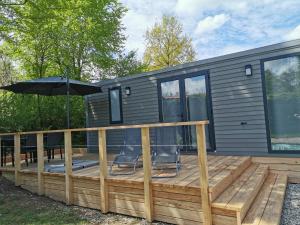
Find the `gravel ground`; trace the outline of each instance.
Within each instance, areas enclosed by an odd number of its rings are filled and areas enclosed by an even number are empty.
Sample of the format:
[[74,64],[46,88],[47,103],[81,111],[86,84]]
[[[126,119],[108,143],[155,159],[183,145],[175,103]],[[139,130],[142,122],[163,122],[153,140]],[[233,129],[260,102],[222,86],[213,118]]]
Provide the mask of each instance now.
[[[30,192],[15,186],[12,182],[5,178],[0,176],[0,206],[11,199],[17,199],[21,203],[18,203],[20,208],[30,206],[33,210],[42,208],[46,208],[50,210],[54,209],[60,212],[65,212],[72,213],[82,219],[88,222],[83,225],[144,225],[148,224],[145,220],[133,217],[126,216],[110,213],[106,214],[102,214],[100,211],[81,207],[77,206],[67,206],[64,204],[45,197],[30,193]],[[166,223],[154,222],[153,225],[167,225]],[[0,212],[0,225],[5,225],[1,221],[1,209]],[[66,223],[70,225],[75,223]],[[51,225],[50,221],[48,221]]]
[[281,225],[300,225],[300,184],[288,184],[284,203],[283,208],[281,219]]

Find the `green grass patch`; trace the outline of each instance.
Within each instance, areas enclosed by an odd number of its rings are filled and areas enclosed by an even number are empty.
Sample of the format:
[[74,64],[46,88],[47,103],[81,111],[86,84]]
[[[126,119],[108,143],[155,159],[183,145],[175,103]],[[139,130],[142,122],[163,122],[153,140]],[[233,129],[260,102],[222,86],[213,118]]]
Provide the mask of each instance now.
[[[22,191],[18,189],[12,185],[8,188],[0,189],[0,224],[3,225],[79,225],[90,224],[85,220],[80,218],[79,215],[76,215],[72,208],[64,206],[63,204],[50,200],[46,198],[33,195],[28,192]],[[3,178],[0,182],[3,181]]]

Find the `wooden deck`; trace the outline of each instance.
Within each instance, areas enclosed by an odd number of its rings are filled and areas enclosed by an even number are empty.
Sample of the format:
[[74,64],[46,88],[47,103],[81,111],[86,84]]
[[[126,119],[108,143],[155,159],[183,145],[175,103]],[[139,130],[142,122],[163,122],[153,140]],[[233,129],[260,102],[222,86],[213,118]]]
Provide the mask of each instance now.
[[[300,159],[266,158],[255,158],[247,157],[207,155],[206,149],[205,126],[209,121],[192,121],[185,122],[150,124],[73,129],[54,131],[48,131],[28,132],[37,136],[37,164],[32,164],[26,168],[22,162],[20,135],[25,133],[14,133],[14,141],[15,167],[0,168],[0,172],[5,173],[13,172],[15,180],[15,185],[36,193],[64,202],[69,205],[77,205],[101,210],[104,213],[111,212],[144,218],[149,222],[155,220],[169,223],[193,225],[199,224],[210,225],[279,225],[282,206],[288,179],[292,173],[292,181],[300,181],[298,173],[300,166]],[[196,126],[197,155],[181,155],[181,166],[179,174],[172,178],[162,178],[162,176],[172,173],[172,170],[154,170],[151,166],[151,155],[150,128],[170,126],[192,126]],[[134,175],[124,175],[112,176],[108,173],[110,162],[114,156],[107,153],[106,144],[106,131],[114,129],[127,129],[130,128],[139,128],[141,132],[141,139],[142,155],[140,165]],[[43,135],[50,132],[64,132],[64,160],[55,162],[65,164],[65,173],[54,173],[44,172],[46,162],[44,152]],[[72,147],[72,132],[79,131],[98,131],[99,155],[76,153]],[[75,171],[72,171],[72,161],[78,159],[99,159],[99,165]],[[0,134],[0,138],[6,134]]]
[[[250,157],[224,156],[216,156],[208,155],[209,194],[212,202],[213,224],[218,225],[228,225],[235,224],[254,225],[279,224],[281,212],[287,181],[287,175],[270,173],[267,165],[253,163]],[[153,216],[154,220],[177,224],[203,224],[203,215],[201,204],[201,196],[199,180],[199,170],[197,164],[197,155],[182,155],[182,167],[178,176],[174,178],[152,178],[151,189],[153,197]],[[139,167],[134,175],[128,175],[108,176],[106,180],[108,187],[108,211],[132,216],[145,217],[144,184],[143,168]],[[72,181],[71,204],[97,209],[101,209],[99,166],[96,166],[72,172]],[[66,202],[65,174],[48,173],[44,172],[43,177],[45,195],[56,200]],[[36,167],[22,169],[20,176],[20,183],[21,187],[38,194],[38,180]],[[158,175],[162,175],[166,172],[158,171],[152,171]]]

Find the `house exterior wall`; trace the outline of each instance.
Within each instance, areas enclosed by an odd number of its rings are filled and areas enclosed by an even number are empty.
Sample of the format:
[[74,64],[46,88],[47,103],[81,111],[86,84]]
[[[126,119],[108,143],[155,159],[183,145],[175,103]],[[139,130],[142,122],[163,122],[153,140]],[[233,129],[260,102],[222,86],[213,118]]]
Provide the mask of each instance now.
[[[272,57],[296,53],[300,53],[300,40],[287,42],[273,45],[205,60],[203,60],[166,69],[119,79],[103,81],[98,84],[103,88],[103,93],[92,95],[86,97],[87,113],[87,127],[110,126],[109,115],[108,89],[121,84],[122,90],[123,118],[123,124],[133,124],[152,123],[159,122],[158,92],[157,89],[157,79],[173,76],[183,75],[205,70],[209,71],[212,106],[213,111],[216,152],[243,154],[252,154],[256,155],[268,153],[267,137],[264,104],[261,64],[260,60]],[[122,132],[115,132],[115,135],[108,133],[108,145],[118,145],[122,143]],[[253,76],[245,77],[245,66],[249,64],[252,65]],[[95,133],[88,135],[89,144],[93,145],[97,142]],[[131,96],[125,96],[125,87],[131,87]],[[241,122],[246,122],[246,125],[241,125]]]

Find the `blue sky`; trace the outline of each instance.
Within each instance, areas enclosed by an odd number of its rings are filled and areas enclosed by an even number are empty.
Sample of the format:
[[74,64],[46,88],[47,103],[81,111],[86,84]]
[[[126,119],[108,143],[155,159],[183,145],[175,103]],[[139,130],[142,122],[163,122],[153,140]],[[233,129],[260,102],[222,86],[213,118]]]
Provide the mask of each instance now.
[[144,36],[147,29],[153,26],[154,23],[160,19],[163,14],[176,16],[183,25],[184,32],[193,38],[193,44],[197,53],[197,59],[203,59],[235,52],[294,39],[300,38],[300,0],[222,0],[120,0],[127,7],[128,11],[123,19],[123,23],[126,29],[125,33],[127,37],[126,46],[126,50],[137,50],[139,58],[142,58],[145,44]]

